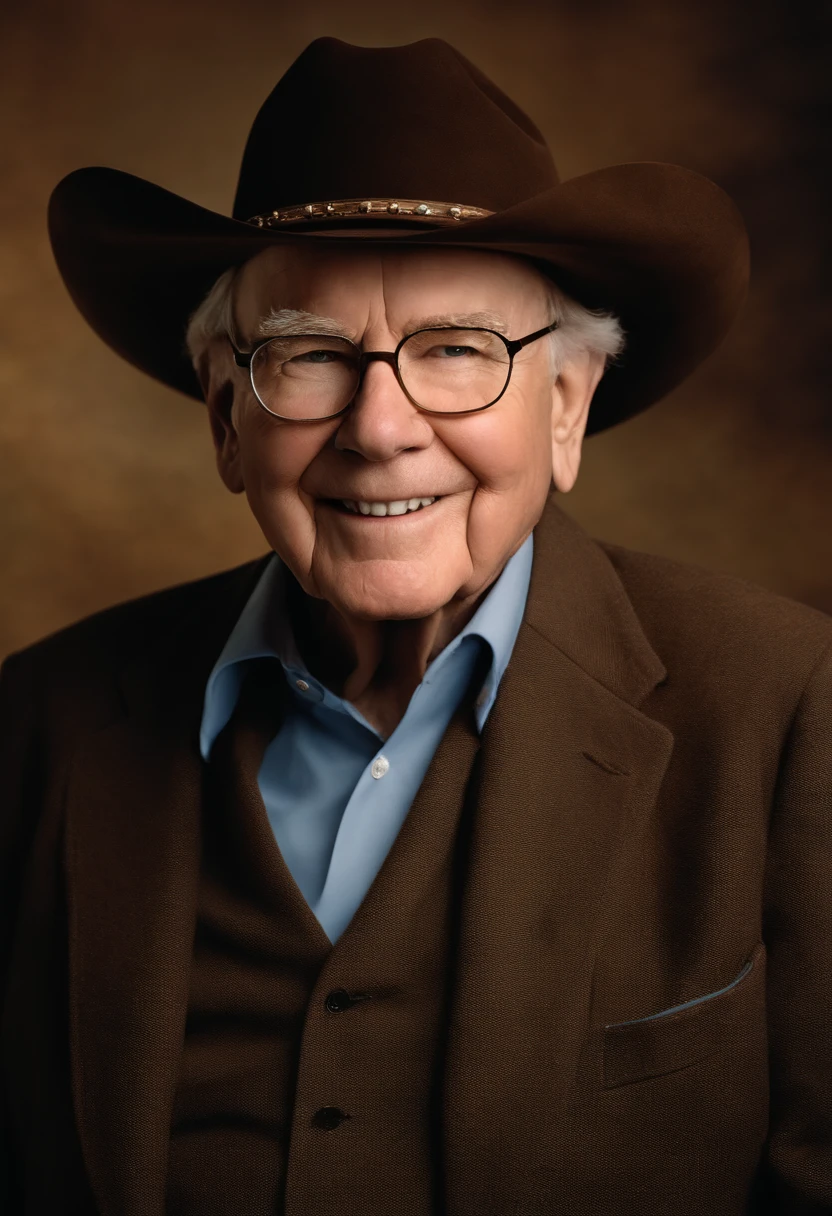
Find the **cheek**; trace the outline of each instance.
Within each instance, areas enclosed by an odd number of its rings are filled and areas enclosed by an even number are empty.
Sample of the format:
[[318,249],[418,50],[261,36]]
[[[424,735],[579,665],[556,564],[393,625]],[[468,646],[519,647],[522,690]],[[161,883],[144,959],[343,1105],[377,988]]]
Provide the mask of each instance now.
[[325,439],[312,428],[308,430],[285,425],[271,417],[261,409],[247,413],[241,421],[239,437],[241,467],[247,495],[281,493],[290,489],[295,490],[307,467],[315,457]]
[[477,483],[468,521],[467,543],[476,567],[489,564],[497,558],[501,561],[516,547],[517,538],[526,535],[539,519],[550,487],[552,475],[551,429],[551,394],[541,389],[533,399],[527,394],[508,402],[504,411],[489,418],[487,410],[463,450],[458,444],[456,455],[466,463]]
[[500,409],[502,401],[479,416],[469,416],[468,425],[456,431],[451,427],[446,429],[443,440],[456,458],[468,468],[479,485],[486,489],[509,492],[512,488],[537,478],[539,471],[545,476],[551,471],[551,440],[546,401],[541,398],[536,401],[524,400],[506,401],[505,409]]
[[301,490],[299,482],[327,439],[314,429],[287,428],[265,415],[263,420],[255,418],[240,432],[240,454],[243,485],[250,508],[270,545],[284,557],[290,551],[302,555],[314,542],[314,501]]

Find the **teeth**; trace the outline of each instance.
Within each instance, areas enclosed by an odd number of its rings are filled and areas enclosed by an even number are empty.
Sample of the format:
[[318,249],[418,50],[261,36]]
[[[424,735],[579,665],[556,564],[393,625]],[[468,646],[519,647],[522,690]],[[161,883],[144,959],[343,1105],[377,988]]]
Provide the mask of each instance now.
[[436,497],[420,497],[407,500],[397,500],[387,503],[363,501],[341,500],[343,505],[350,511],[367,515],[371,514],[375,516],[400,515],[416,510],[423,506],[429,505],[436,501]]

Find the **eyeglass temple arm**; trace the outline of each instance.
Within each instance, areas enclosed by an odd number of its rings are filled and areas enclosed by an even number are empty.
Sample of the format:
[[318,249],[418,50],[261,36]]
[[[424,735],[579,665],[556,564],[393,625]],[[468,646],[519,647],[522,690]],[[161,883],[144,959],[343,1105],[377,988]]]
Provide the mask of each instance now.
[[532,342],[537,340],[547,334],[553,332],[560,326],[557,320],[549,325],[535,332],[520,339],[514,340],[507,343],[509,353],[513,356],[516,352]]
[[252,357],[253,357],[254,351],[248,353],[242,352],[237,348],[230,335],[226,335],[230,345],[234,354],[235,363],[240,367],[250,370]]

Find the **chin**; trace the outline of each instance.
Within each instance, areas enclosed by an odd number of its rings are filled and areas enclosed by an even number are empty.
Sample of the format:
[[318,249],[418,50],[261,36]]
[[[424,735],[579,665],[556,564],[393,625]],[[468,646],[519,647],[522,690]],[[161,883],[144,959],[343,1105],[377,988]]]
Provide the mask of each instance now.
[[417,619],[428,617],[443,607],[452,596],[452,592],[446,595],[441,591],[426,588],[420,592],[410,588],[383,588],[373,589],[365,587],[354,595],[349,594],[348,588],[340,587],[338,597],[332,601],[341,613],[362,620],[394,620]]

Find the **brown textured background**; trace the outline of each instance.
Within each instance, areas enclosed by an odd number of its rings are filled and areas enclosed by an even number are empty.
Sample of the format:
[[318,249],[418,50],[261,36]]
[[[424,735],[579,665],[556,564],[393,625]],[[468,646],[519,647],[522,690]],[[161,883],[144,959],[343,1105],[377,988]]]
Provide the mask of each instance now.
[[657,0],[456,0],[267,3],[263,0],[146,0],[130,7],[105,0],[30,0],[24,5],[3,0],[0,12],[0,93],[3,125],[0,206],[0,542],[3,556],[0,655],[110,603],[240,562],[266,549],[243,500],[226,494],[214,470],[207,425],[199,407],[132,370],[101,344],[75,312],[54,268],[44,226],[48,192],[63,174],[83,164],[105,164],[136,173],[217,210],[229,212],[245,137],[256,110],[279,76],[309,41],[325,33],[362,45],[391,45],[439,35],[458,46],[528,110],[547,135],[563,178],[626,160],[674,160],[713,177],[734,195],[749,224],[753,257],[753,292],[742,318],[721,350],[672,396],[640,417],[588,441],[578,486],[562,503],[595,536],[734,573],[832,613],[832,421],[826,369],[829,340],[828,234],[829,4]]

